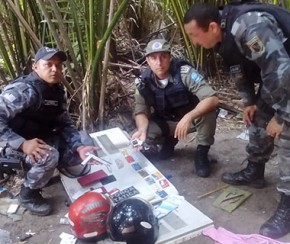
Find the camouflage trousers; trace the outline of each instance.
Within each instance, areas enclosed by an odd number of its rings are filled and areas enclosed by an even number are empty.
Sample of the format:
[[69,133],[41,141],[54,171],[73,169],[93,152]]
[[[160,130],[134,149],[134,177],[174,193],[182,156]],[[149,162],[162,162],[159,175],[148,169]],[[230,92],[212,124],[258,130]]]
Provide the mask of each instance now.
[[280,168],[279,174],[280,180],[277,186],[277,190],[284,193],[288,195],[290,195],[290,123],[288,122],[284,122],[283,127],[283,131],[278,142],[279,150],[278,150],[279,170]]
[[[47,144],[51,146],[51,150],[47,151],[47,154],[36,162],[37,163],[32,163],[30,158],[24,154],[23,158],[25,158],[24,167],[26,175],[25,173],[24,185],[32,189],[39,189],[44,187],[52,177],[56,168],[64,168],[76,165],[81,163],[82,161],[77,152],[73,152],[64,141],[63,142],[59,136],[53,136],[44,140]],[[87,143],[88,139],[86,134],[81,134],[81,138],[82,142],[86,141],[86,145],[93,145],[93,143]],[[9,157],[9,155],[6,156]]]
[[[216,111],[213,111],[209,113],[195,120],[194,119],[193,126],[197,132],[196,140],[198,145],[212,145],[214,142],[214,138],[216,127]],[[163,132],[163,131],[158,124],[151,120],[149,122],[149,126],[147,132],[147,138],[152,141],[155,141],[162,144],[165,138],[163,137],[166,137]],[[169,135],[166,136],[169,137],[173,137],[176,126],[178,122],[172,121],[165,121],[166,122],[169,128]]]
[[[267,135],[266,128],[268,123],[271,119],[273,115],[265,113],[258,109],[255,114],[254,120],[252,124],[249,128],[249,142],[246,148],[248,155],[247,159],[252,162],[259,163],[266,163],[269,159],[274,149],[274,138]],[[277,150],[279,169],[279,181],[277,185],[277,190],[286,194],[290,194],[290,122],[283,122],[283,130],[281,135],[279,139],[275,141],[277,146]]]

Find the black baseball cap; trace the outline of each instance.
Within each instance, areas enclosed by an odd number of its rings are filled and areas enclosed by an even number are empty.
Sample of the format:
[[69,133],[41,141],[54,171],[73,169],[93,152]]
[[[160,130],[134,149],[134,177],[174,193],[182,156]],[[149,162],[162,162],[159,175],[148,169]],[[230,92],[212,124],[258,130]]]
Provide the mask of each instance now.
[[44,46],[44,47],[39,48],[35,56],[35,58],[34,62],[36,62],[40,60],[40,59],[44,60],[48,60],[54,56],[56,55],[62,60],[60,61],[65,61],[67,60],[67,56],[66,56],[65,52],[61,51],[60,50],[56,48],[52,48]]

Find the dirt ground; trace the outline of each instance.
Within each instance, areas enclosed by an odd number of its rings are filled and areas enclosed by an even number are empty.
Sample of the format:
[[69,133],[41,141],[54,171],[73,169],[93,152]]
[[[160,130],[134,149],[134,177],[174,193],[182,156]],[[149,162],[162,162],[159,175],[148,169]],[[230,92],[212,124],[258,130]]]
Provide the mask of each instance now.
[[[272,214],[275,210],[279,199],[279,195],[276,190],[275,185],[278,179],[278,168],[276,157],[273,157],[267,166],[265,175],[267,182],[267,187],[259,190],[241,186],[240,188],[252,192],[252,196],[233,212],[229,213],[213,206],[213,202],[221,192],[220,190],[202,198],[198,197],[215,189],[222,184],[220,179],[223,172],[228,171],[236,171],[246,166],[241,164],[245,159],[245,146],[247,142],[236,138],[246,128],[239,122],[231,120],[226,121],[219,118],[215,144],[212,146],[209,157],[217,161],[212,166],[212,175],[208,178],[203,178],[197,177],[194,171],[194,165],[193,158],[196,146],[194,139],[195,133],[189,134],[190,142],[179,142],[176,147],[174,157],[170,160],[154,162],[156,167],[165,175],[173,175],[170,180],[182,196],[193,205],[213,220],[215,227],[222,227],[236,234],[249,234],[258,233],[260,227]],[[63,232],[70,233],[69,226],[60,224],[60,219],[67,213],[68,209],[67,203],[68,198],[59,177],[55,177],[54,183],[44,189],[44,196],[49,199],[53,205],[54,211],[52,215],[45,217],[32,216],[27,211],[23,215],[22,220],[16,222],[4,215],[0,215],[0,230],[4,230],[10,232],[10,240],[4,241],[0,239],[0,244],[13,243],[19,243],[19,237],[23,236],[29,230],[35,234],[25,242],[21,243],[38,244],[42,243],[53,244],[60,243],[60,239],[59,235]],[[212,244],[214,241],[202,235],[185,242],[189,244]],[[290,233],[279,240],[290,243]]]

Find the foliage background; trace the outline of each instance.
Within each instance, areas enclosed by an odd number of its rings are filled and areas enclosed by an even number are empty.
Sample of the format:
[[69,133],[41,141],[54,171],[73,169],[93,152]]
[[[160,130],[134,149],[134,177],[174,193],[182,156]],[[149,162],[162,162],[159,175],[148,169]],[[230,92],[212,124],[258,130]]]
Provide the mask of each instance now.
[[[199,2],[210,2],[221,6],[228,1],[215,0],[110,0],[0,0],[0,81],[3,86],[16,77],[30,72],[36,50],[43,45],[55,47],[65,51],[69,58],[64,67],[64,77],[62,81],[68,93],[71,114],[79,127],[90,131],[112,126],[133,126],[130,121],[132,104],[133,104],[134,79],[144,65],[143,49],[150,39],[161,36],[169,40],[173,46],[173,55],[188,58],[198,69],[202,69],[210,76],[215,76],[221,65],[212,52],[192,46],[183,29],[182,19],[185,12],[191,4]],[[268,0],[263,2],[277,4],[290,9],[290,3],[286,0]],[[116,116],[121,123],[112,125],[109,120]]]

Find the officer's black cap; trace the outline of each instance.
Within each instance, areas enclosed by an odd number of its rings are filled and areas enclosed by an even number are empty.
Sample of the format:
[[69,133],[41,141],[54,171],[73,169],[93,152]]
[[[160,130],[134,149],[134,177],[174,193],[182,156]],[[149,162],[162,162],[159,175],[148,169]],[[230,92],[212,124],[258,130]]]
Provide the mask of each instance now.
[[35,56],[35,58],[34,62],[36,62],[40,60],[40,59],[44,60],[48,60],[54,56],[56,56],[55,55],[59,57],[61,61],[65,61],[67,60],[67,56],[66,56],[65,52],[58,50],[60,49],[55,48],[45,47],[46,46],[39,48]]

